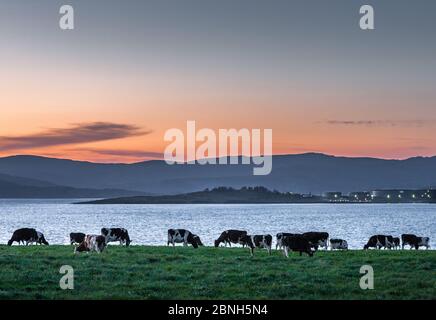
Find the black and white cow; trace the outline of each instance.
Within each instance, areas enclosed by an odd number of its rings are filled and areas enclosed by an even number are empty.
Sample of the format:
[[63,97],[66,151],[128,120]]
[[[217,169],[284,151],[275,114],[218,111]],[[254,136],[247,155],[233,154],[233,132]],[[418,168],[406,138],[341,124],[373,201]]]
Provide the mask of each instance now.
[[269,254],[271,254],[272,239],[272,235],[244,235],[239,238],[238,243],[242,245],[243,247],[247,246],[250,250],[251,257],[252,255],[253,257],[254,249],[257,248],[263,248],[267,249]]
[[371,237],[370,238],[367,243],[364,247],[364,250],[371,248],[382,249],[380,248],[392,249],[394,245],[393,241],[393,237],[388,235],[375,235]]
[[131,242],[127,229],[121,228],[102,228],[101,231],[101,235],[102,235],[106,238],[106,243],[118,241],[120,242],[120,245],[124,245],[129,246]]
[[177,243],[183,243],[184,246],[191,244],[194,248],[198,248],[198,246],[203,246],[203,242],[202,244],[200,237],[187,230],[183,229],[169,229],[168,232],[168,237],[167,246],[171,243],[174,247],[176,242]]
[[277,249],[281,249],[283,248],[282,241],[284,237],[289,236],[297,235],[298,234],[288,233],[280,232],[282,233],[277,233],[276,238],[277,242],[276,243],[276,251]]
[[223,243],[227,246],[227,243],[230,247],[232,243],[245,245],[245,240],[243,244],[240,240],[243,237],[247,236],[247,231],[237,230],[227,230],[223,232],[222,232],[219,238],[215,240],[215,247],[218,247],[220,243],[224,242]]
[[272,238],[272,236],[268,234],[266,235],[254,235],[250,236],[253,246],[257,248],[265,248],[271,256]]
[[287,236],[283,237],[282,241],[282,245],[284,249],[284,254],[287,258],[289,255],[289,251],[294,251],[299,252],[301,257],[303,252],[308,254],[311,258],[313,255],[312,246],[310,242],[302,235],[294,234],[296,235]]
[[330,239],[331,250],[348,250],[348,244],[346,240],[340,239]]
[[400,249],[400,238],[398,237],[393,237],[393,248],[396,249]]
[[104,250],[107,245],[106,239],[104,236],[100,235],[85,235],[84,240],[76,247],[74,252],[90,252],[94,251],[98,253],[100,253]]
[[403,250],[405,246],[408,245],[410,246],[410,249],[415,248],[418,242],[418,238],[416,235],[412,234],[402,234],[401,237],[402,244],[402,248]]
[[404,249],[405,245],[409,245],[411,249],[415,248],[417,250],[422,246],[426,247],[426,249],[430,249],[430,241],[429,237],[419,237],[413,234],[403,234],[401,235],[402,245],[402,249]]
[[83,242],[85,238],[85,234],[83,233],[70,233],[70,243],[71,245],[75,244],[79,244]]
[[328,242],[329,234],[326,232],[307,232],[302,234],[302,235],[305,239],[309,241],[310,245],[316,250],[317,250],[319,246],[324,247],[327,251],[328,246]]
[[41,232],[39,232],[32,228],[20,228],[22,229],[17,229],[13,234],[11,238],[8,242],[8,246],[10,246],[15,242],[21,243],[25,243],[26,245],[34,243],[39,244],[49,245],[44,236]]
[[426,247],[426,249],[429,249],[430,247],[430,238],[428,237],[417,237],[418,240],[416,248],[417,250],[422,246]]

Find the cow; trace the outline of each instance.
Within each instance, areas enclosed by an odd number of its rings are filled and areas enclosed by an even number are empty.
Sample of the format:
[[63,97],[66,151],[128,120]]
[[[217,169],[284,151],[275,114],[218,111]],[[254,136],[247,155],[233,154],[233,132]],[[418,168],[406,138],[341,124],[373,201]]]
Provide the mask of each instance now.
[[200,237],[187,230],[183,229],[169,229],[168,232],[168,237],[167,246],[171,243],[174,247],[176,242],[177,243],[183,243],[184,247],[190,244],[195,248],[198,248],[198,246],[203,246],[203,242],[202,244]]
[[127,229],[121,228],[102,228],[101,231],[101,235],[102,235],[106,238],[106,243],[118,241],[120,242],[120,245],[124,245],[129,246],[131,242]]
[[317,250],[319,246],[324,247],[327,251],[328,246],[328,242],[329,234],[326,232],[307,232],[302,234],[302,235],[305,239],[309,241],[310,245],[316,250]]
[[42,245],[42,244],[46,245],[50,245],[49,244],[42,233],[32,228],[20,228],[22,229],[17,229],[13,234],[11,238],[8,242],[8,246],[10,246],[15,242],[21,243],[25,243],[26,245],[34,243]]
[[307,239],[307,238],[302,235],[294,234],[296,235],[287,236],[283,237],[282,241],[282,245],[284,249],[284,255],[289,258],[289,251],[295,251],[299,252],[301,257],[303,252],[308,254],[311,258],[313,255],[312,246],[308,240]]
[[106,239],[104,236],[100,235],[85,235],[84,240],[76,247],[75,248],[74,252],[85,252],[83,251],[90,252],[94,251],[98,253],[104,252],[103,251],[107,245]]
[[400,247],[400,238],[398,237],[393,237],[393,248],[395,249],[399,249]]
[[416,235],[412,234],[402,234],[401,237],[402,244],[402,248],[403,250],[406,245],[409,245],[411,249],[415,247],[415,249],[418,242],[418,238]]
[[244,235],[239,238],[238,243],[242,245],[245,249],[246,245],[250,250],[251,257],[252,255],[253,257],[254,249],[257,248],[264,248],[268,250],[269,254],[271,254],[272,239],[272,235],[250,235],[246,234],[248,235]]
[[276,238],[277,242],[276,243],[276,250],[278,249],[282,249],[283,245],[282,244],[283,237],[287,236],[298,235],[296,234],[290,233],[286,233],[280,232],[282,233],[277,233]]
[[348,244],[346,240],[340,239],[332,239],[330,240],[331,250],[339,249],[337,250],[348,250]]
[[417,251],[421,245],[422,246],[426,247],[427,251],[430,247],[430,238],[428,237],[417,237],[418,241],[415,247],[416,247]]
[[222,232],[218,239],[216,239],[214,243],[215,247],[218,247],[220,243],[224,242],[226,247],[228,243],[231,247],[231,243],[244,245],[244,244],[240,242],[240,239],[245,236],[247,236],[247,231],[235,230],[227,230],[223,232]]
[[75,244],[79,244],[83,242],[85,237],[85,234],[83,233],[70,233],[70,243],[71,245]]
[[371,237],[370,238],[367,243],[364,247],[364,251],[370,248],[382,249],[381,248],[391,249],[394,246],[393,241],[393,237],[388,235],[375,235]]
[[429,241],[430,241],[429,237],[419,237],[413,234],[403,234],[401,235],[402,243],[403,250],[405,245],[409,245],[411,249],[415,248],[417,251],[421,245],[422,246],[426,247],[426,249],[430,249]]

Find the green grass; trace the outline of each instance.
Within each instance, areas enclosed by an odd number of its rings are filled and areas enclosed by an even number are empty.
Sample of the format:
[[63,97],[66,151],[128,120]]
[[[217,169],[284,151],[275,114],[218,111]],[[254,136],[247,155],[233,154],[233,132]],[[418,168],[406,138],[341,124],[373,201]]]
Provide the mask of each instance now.
[[[294,253],[287,259],[277,250],[270,257],[264,250],[256,252],[252,259],[245,248],[201,248],[132,246],[128,248],[111,246],[102,254],[74,254],[71,246],[12,246],[0,246],[0,299],[436,299],[436,251],[375,251],[319,252],[312,258]],[[61,290],[59,286],[60,275],[59,268],[63,265],[71,265],[75,272],[75,290]],[[370,264],[374,270],[374,290],[362,290],[359,286],[360,275],[359,270],[363,264]]]

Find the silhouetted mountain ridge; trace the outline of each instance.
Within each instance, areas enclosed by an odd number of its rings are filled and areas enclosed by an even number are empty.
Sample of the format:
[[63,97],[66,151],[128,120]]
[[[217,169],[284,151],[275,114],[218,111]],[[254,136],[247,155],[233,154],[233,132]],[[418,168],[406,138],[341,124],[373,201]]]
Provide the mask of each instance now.
[[389,160],[365,157],[357,158],[340,157],[316,153],[307,153],[292,155],[277,155],[273,157],[273,170],[269,176],[252,176],[253,165],[168,165],[163,161],[154,160],[129,164],[108,164],[29,156],[17,156],[0,158],[0,173],[14,176],[18,176],[76,188],[84,188],[101,189],[105,188],[131,190],[157,194],[177,194],[197,191],[222,186],[237,188],[245,186],[264,186],[270,189],[302,193],[320,193],[326,191],[340,191],[344,192],[394,188],[425,188],[436,185],[436,157],[415,157],[404,160]]

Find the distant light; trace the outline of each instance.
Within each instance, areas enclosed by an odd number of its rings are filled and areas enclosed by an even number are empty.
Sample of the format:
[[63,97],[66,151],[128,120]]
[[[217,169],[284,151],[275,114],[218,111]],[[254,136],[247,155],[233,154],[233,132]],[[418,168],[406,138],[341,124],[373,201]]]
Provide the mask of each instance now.
[[387,195],[387,197],[389,200],[391,196],[389,195]]
[[415,194],[413,194],[412,197],[415,198],[416,198]]

